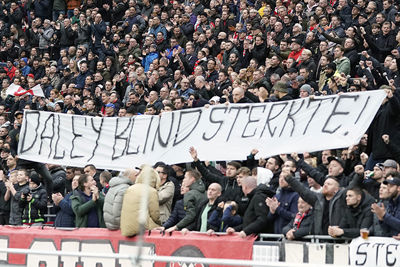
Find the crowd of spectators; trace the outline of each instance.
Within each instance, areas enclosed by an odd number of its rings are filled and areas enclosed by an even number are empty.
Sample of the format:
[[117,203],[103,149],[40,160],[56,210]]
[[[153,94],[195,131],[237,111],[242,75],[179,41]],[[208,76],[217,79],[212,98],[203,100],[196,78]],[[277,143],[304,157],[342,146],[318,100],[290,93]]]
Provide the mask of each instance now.
[[[139,229],[132,221],[139,208],[137,192],[149,191],[151,201],[146,228],[164,230],[237,232],[242,236],[261,233],[282,233],[289,239],[296,239],[308,234],[323,234],[335,237],[357,237],[361,228],[368,228],[371,235],[396,236],[400,231],[400,194],[399,155],[400,73],[400,15],[398,3],[391,0],[375,1],[317,0],[258,0],[254,1],[220,0],[151,1],[147,0],[23,0],[19,2],[4,1],[0,2],[0,69],[1,91],[0,116],[1,177],[0,188],[0,224],[43,224],[48,202],[54,203],[55,225],[61,227],[104,227],[121,230],[126,235],[135,234]],[[299,98],[380,89],[387,94],[367,133],[355,147],[311,153],[282,155],[256,161],[257,150],[253,149],[245,162],[203,162],[199,160],[196,149],[191,147],[192,163],[170,166],[160,163],[140,171],[152,176],[148,185],[134,168],[121,173],[96,170],[96,166],[88,165],[84,169],[23,161],[16,156],[23,110],[29,109],[91,116],[120,117],[148,114],[153,115],[171,111],[224,103],[252,103],[282,101]],[[45,97],[30,95],[7,95],[7,89],[12,84],[29,90],[40,84]]]

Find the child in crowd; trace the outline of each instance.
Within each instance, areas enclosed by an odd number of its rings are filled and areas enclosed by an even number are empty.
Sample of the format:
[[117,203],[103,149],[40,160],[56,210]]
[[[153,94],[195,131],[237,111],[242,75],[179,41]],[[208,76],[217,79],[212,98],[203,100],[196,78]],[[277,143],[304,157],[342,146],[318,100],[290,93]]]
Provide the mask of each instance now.
[[7,191],[4,198],[7,200],[11,199],[10,206],[10,212],[9,225],[22,225],[22,218],[21,209],[19,206],[19,201],[21,197],[21,192],[27,188],[28,188],[28,178],[27,170],[21,169],[17,171],[16,170],[12,171],[10,175],[10,179],[6,183]]
[[237,214],[236,214],[238,207],[238,205],[233,201],[227,201],[226,203],[222,202],[219,203],[217,209],[213,211],[208,220],[209,224],[218,227],[218,231],[221,232],[225,232],[228,227],[234,227],[240,225],[242,222],[242,218]]
[[22,211],[22,223],[28,225],[42,225],[45,221],[44,215],[47,209],[47,192],[41,183],[38,174],[35,172],[31,172],[29,176],[29,187],[21,191],[21,195],[19,203],[20,207]]

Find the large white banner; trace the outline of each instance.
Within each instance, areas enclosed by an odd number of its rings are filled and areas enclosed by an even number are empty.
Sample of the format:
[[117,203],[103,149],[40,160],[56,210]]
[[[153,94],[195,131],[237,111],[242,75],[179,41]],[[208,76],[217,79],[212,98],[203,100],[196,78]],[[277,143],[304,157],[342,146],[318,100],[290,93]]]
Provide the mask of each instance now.
[[400,266],[400,241],[395,240],[394,238],[374,237],[370,237],[365,240],[360,237],[351,241],[350,248],[349,256],[350,260],[350,265],[355,266],[375,266]]
[[169,164],[192,161],[188,150],[192,145],[198,150],[199,158],[203,160],[244,160],[253,148],[260,150],[258,157],[266,157],[284,153],[313,151],[346,147],[357,143],[367,129],[386,95],[383,90],[368,92],[343,94],[339,96],[331,96],[300,99],[293,101],[278,102],[263,104],[236,104],[212,106],[208,108],[198,108],[164,113],[159,116],[140,115],[129,118],[104,118],[35,111],[26,111],[21,131],[18,152],[20,158],[34,161],[82,167],[87,164],[93,164],[99,168],[120,170],[129,167],[138,166],[144,163],[153,164],[159,160]]

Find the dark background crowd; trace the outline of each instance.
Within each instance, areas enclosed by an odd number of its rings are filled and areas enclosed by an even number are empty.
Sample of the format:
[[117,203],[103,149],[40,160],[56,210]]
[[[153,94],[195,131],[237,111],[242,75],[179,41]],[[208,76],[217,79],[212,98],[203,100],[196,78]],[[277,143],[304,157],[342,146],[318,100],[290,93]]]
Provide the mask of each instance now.
[[[242,236],[261,233],[282,233],[289,239],[297,239],[309,234],[322,234],[337,237],[355,237],[367,228],[371,235],[396,236],[400,233],[400,194],[399,155],[400,67],[399,3],[394,1],[308,0],[262,1],[216,0],[155,1],[143,0],[25,0],[17,2],[5,1],[0,2],[0,68],[1,92],[0,115],[1,178],[0,187],[0,224],[42,224],[47,222],[48,204],[53,204],[51,220],[59,227],[105,227],[122,230],[122,234],[129,235],[137,233],[137,197],[144,187],[150,190],[148,229],[238,232]],[[379,89],[386,91],[386,96],[368,131],[356,146],[341,149],[254,159],[258,152],[255,147],[245,162],[200,162],[195,148],[191,148],[192,163],[169,166],[160,162],[147,172],[152,178],[149,186],[140,177],[144,170],[130,169],[120,173],[97,170],[92,164],[82,168],[44,164],[18,159],[17,148],[24,109],[29,109],[92,116],[121,117],[145,114],[154,115],[164,112],[224,103],[251,103],[283,101],[316,95],[327,95]],[[17,96],[6,94],[11,83],[28,90],[40,84],[45,97],[26,94]]]

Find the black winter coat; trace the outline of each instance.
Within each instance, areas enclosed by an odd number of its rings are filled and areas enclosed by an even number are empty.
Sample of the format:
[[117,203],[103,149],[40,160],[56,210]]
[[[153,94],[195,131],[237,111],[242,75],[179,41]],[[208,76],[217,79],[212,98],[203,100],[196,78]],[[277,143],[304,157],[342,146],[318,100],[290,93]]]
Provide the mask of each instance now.
[[53,192],[59,192],[64,195],[65,195],[65,190],[66,174],[65,170],[61,167],[56,167],[49,170],[53,181]]
[[235,228],[234,226],[235,231],[245,231],[246,235],[255,234],[266,232],[268,225],[268,221],[267,217],[269,210],[265,202],[265,198],[274,196],[274,192],[265,185],[261,184],[247,195],[250,201],[248,206],[244,214],[243,219],[243,223]]
[[344,230],[343,236],[353,238],[360,236],[360,229],[364,228],[368,229],[372,225],[373,221],[373,214],[371,211],[371,204],[374,203],[374,198],[368,194],[363,192],[361,203],[355,208],[350,207],[346,206],[343,219],[339,227]]
[[[39,187],[30,190],[29,193],[32,197],[31,201],[27,202],[26,197],[22,199],[22,195],[19,204],[22,211],[22,223],[34,223],[45,222],[44,214],[46,213],[47,209],[47,193],[45,189],[40,184]],[[22,192],[22,194],[27,193],[29,192],[27,191],[26,192]]]
[[313,231],[313,227],[314,217],[313,210],[311,209],[308,214],[306,214],[302,221],[301,220],[300,226],[297,230],[296,226],[294,226],[294,222],[295,218],[294,218],[282,229],[282,233],[286,236],[287,232],[292,229],[296,230],[293,234],[295,238],[296,239],[300,239],[305,236],[313,234],[312,229]]
[[71,26],[70,25],[67,29],[62,23],[60,30],[59,31],[60,36],[59,45],[62,47],[68,47],[73,45],[75,40],[77,37],[77,33],[74,31],[73,31]]
[[221,174],[219,175],[212,172],[204,166],[203,162],[202,164],[199,160],[194,162],[194,165],[199,171],[202,175],[204,180],[209,184],[213,183],[217,183],[221,185],[223,193],[222,192],[221,200],[224,201],[235,201],[242,191],[235,178],[230,178],[226,177]]
[[[196,218],[193,224],[188,227],[189,230],[200,231],[202,222],[201,220],[202,214],[204,210],[208,204],[209,200],[207,199],[205,199],[205,200],[197,205],[196,210]],[[214,226],[211,224],[210,224],[208,219],[209,219],[213,211],[217,209],[217,206],[219,202],[216,200],[209,210],[207,214],[207,230],[211,229],[217,232],[219,231],[218,227]]]
[[0,215],[2,214],[4,215],[9,214],[10,210],[10,202],[9,200],[7,201],[4,200],[4,195],[6,194],[7,190],[7,189],[4,182],[2,181],[0,181]]
[[[346,189],[342,188],[337,192],[335,196],[331,199],[329,203],[329,207],[326,207],[326,200],[322,193],[317,193],[312,191],[294,178],[295,177],[287,177],[286,180],[293,189],[294,191],[298,192],[301,198],[308,203],[313,206],[314,217],[313,230],[312,228],[313,233],[318,235],[323,234],[327,235],[328,233],[323,229],[327,229],[327,225],[323,225],[323,217],[325,209],[329,209],[329,220],[328,218],[329,225],[334,226],[340,225],[342,221],[346,204],[345,200],[346,194]],[[360,185],[362,181],[363,177],[356,174],[350,184],[349,187],[356,185]]]

